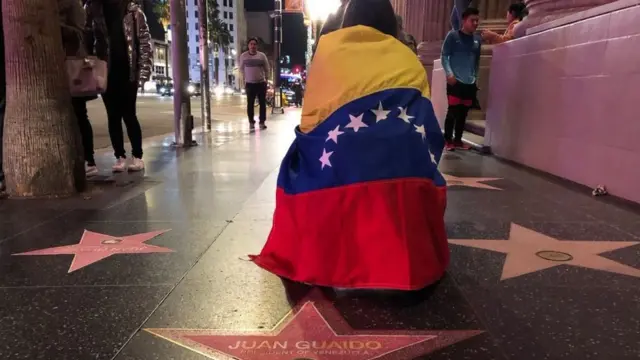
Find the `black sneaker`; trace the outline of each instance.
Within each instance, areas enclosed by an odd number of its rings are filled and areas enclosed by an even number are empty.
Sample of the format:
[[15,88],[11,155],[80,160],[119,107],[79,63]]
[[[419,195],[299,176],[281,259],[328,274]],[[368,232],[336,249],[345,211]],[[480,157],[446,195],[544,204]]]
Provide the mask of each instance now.
[[255,125],[256,124],[252,123],[250,125],[250,131],[255,131]]
[[266,124],[264,123],[260,123],[260,129],[262,130],[266,130],[267,128]]

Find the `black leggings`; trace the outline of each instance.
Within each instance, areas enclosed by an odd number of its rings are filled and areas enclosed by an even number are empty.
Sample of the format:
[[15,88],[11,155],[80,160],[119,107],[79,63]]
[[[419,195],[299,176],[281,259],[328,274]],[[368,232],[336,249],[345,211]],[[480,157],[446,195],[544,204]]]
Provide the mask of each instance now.
[[74,111],[79,127],[82,140],[84,159],[87,163],[88,166],[95,166],[93,135],[92,127],[88,117],[87,108],[87,99],[83,98],[72,98],[72,103]]
[[114,152],[115,158],[126,158],[126,152],[124,146],[124,140],[122,122],[124,121],[132,148],[132,155],[136,158],[141,159],[143,155],[142,144],[142,134],[141,127],[136,114],[136,106],[138,83],[126,80],[120,81],[109,79],[106,93],[102,96],[107,112],[109,133]]

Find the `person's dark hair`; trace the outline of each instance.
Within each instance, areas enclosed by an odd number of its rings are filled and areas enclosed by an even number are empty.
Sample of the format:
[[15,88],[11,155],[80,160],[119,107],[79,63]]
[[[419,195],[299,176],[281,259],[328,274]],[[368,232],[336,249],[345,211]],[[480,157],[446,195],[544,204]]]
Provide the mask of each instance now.
[[517,19],[522,20],[528,15],[528,10],[526,9],[526,5],[523,3],[514,3],[516,4],[511,4],[509,7],[508,12],[512,14],[513,17]]
[[254,37],[252,37],[248,39],[247,44],[247,45],[252,42],[252,41],[256,43],[257,46],[259,43],[259,42],[258,38]]
[[473,7],[470,7],[463,11],[462,16],[461,16],[463,20],[470,16],[474,15],[478,15],[480,14],[478,9]]
[[393,7],[389,0],[351,0],[348,5],[345,11],[342,27],[345,28],[360,25],[371,27],[383,33],[397,38],[398,32],[398,25]]

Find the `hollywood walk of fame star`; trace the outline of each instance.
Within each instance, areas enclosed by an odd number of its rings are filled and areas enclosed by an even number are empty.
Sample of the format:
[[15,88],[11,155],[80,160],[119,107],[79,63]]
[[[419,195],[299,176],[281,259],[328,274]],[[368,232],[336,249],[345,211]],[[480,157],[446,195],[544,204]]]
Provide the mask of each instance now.
[[577,241],[559,240],[515,224],[511,224],[509,240],[452,239],[448,241],[453,244],[499,252],[507,255],[502,271],[501,280],[512,278],[562,265],[568,265],[616,273],[640,278],[640,270],[606,258],[599,255],[607,252],[640,244],[640,242],[600,241]]
[[325,142],[327,142],[331,140],[335,142],[337,145],[338,141],[338,136],[339,136],[345,133],[341,131],[340,132],[340,127],[339,125],[333,130],[329,131],[328,136],[328,137]]
[[424,125],[419,125],[421,126],[414,125],[415,129],[416,132],[421,135],[421,137],[423,141],[426,140],[426,129],[425,131]]
[[504,189],[497,188],[483,183],[483,182],[490,181],[501,180],[501,178],[468,178],[458,177],[446,174],[443,175],[446,181],[448,187],[456,186],[469,187],[473,188],[495,190],[501,191]]
[[391,359],[411,359],[425,355],[482,333],[477,330],[431,331],[354,331],[344,320],[330,302],[314,291],[309,297],[302,301],[271,330],[233,331],[183,329],[144,329],[148,332],[208,357],[215,359],[225,356],[229,359],[248,360],[287,360],[298,359],[331,360],[367,360],[380,358]]
[[416,118],[413,116],[408,115],[407,110],[408,112],[408,108],[404,108],[400,107],[399,108],[401,112],[399,116],[398,117],[407,123],[411,123],[411,119]]
[[323,154],[319,160],[321,163],[321,169],[323,169],[328,166],[328,167],[332,167],[330,160],[331,155],[335,152],[327,152],[325,151],[327,150],[323,149]]
[[165,233],[171,230],[156,231],[119,237],[115,237],[85,230],[79,243],[74,245],[56,247],[15,254],[14,256],[62,255],[74,255],[73,259],[68,272],[70,273],[109,257],[118,254],[136,254],[159,253],[169,253],[175,251],[168,248],[146,244],[145,242]]
[[380,101],[378,109],[376,109],[370,110],[375,114],[376,118],[376,122],[379,122],[387,119],[389,114],[392,111],[385,110],[383,107],[382,103]]
[[360,128],[364,128],[369,126],[363,122],[363,118],[364,114],[362,114],[358,116],[349,115],[350,119],[350,123],[346,126],[346,128],[350,128],[354,130],[354,132],[358,132]]

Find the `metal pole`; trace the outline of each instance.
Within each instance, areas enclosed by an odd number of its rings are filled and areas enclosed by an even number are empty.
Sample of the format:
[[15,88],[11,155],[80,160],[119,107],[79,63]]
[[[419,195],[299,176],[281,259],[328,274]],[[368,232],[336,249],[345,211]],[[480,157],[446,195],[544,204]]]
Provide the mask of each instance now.
[[282,94],[280,84],[280,56],[282,37],[282,10],[283,12],[282,0],[275,0],[274,25],[274,72],[273,76],[274,92],[274,104],[272,108],[272,113],[278,112],[284,114],[284,109],[282,105]]
[[189,80],[188,71],[188,61],[186,12],[186,7],[185,0],[170,0],[170,6],[172,41],[172,57],[174,96],[174,121],[175,141],[174,145],[180,147],[189,147],[195,145],[192,137],[193,123],[193,117],[191,113],[190,95],[187,92]]
[[211,131],[211,97],[210,88],[209,65],[209,49],[208,44],[209,40],[208,27],[208,0],[200,0],[198,6],[200,28],[199,35],[200,56],[201,104],[201,112],[203,131]]

